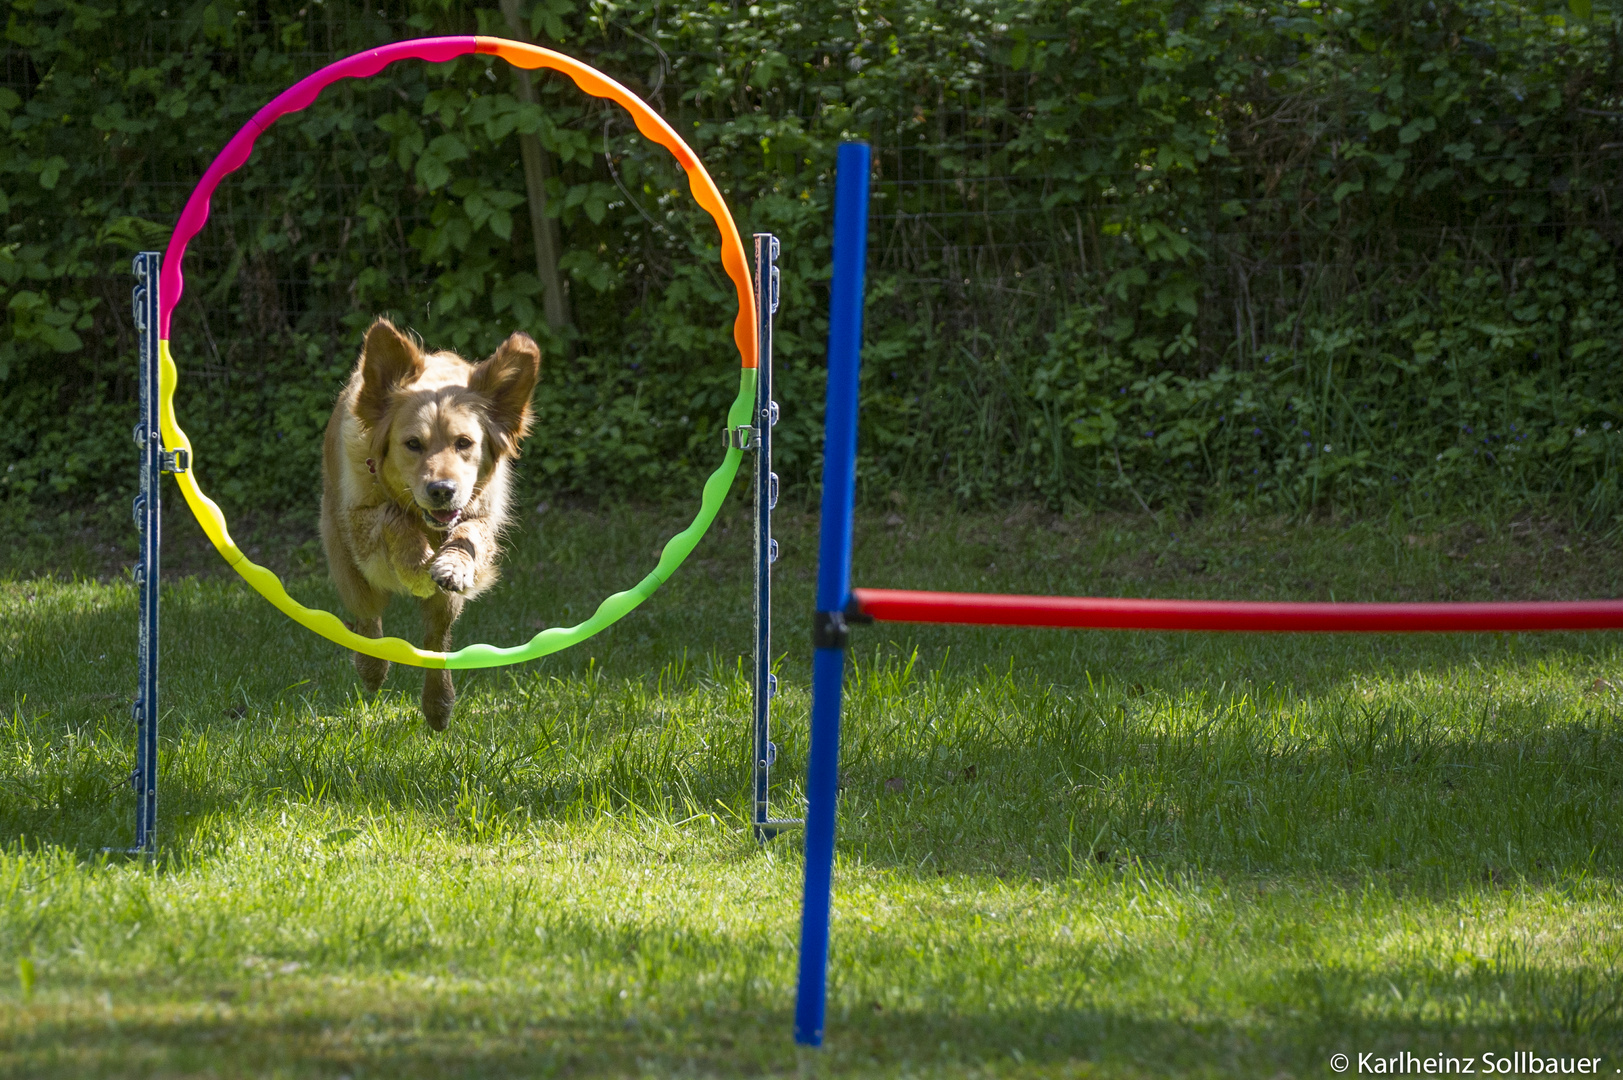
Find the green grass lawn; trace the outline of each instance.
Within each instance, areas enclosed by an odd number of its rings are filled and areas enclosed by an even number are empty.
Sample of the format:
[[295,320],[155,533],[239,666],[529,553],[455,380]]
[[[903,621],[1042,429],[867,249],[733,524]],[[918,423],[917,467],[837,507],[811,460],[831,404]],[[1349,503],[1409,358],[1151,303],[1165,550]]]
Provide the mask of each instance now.
[[[34,545],[0,580],[0,1073],[22,1076],[685,1076],[777,1074],[983,1076],[1331,1076],[1330,1055],[1363,1053],[1588,1055],[1606,1076],[1623,1069],[1623,643],[1610,634],[1343,637],[1096,633],[881,627],[857,630],[849,681],[826,1050],[798,1056],[790,1037],[802,865],[793,834],[759,847],[746,831],[749,625],[747,508],[737,497],[690,565],[646,606],[588,645],[538,663],[458,677],[462,698],[448,733],[429,733],[417,713],[418,673],[396,668],[378,699],[365,701],[345,653],[291,624],[214,563],[174,512],[164,608],[161,855],[151,862],[101,854],[131,840],[135,593],[106,548]],[[858,522],[858,583],[950,589],[1295,599],[1572,598],[1623,594],[1619,547],[1539,522],[1288,524],[941,513],[902,506]],[[551,510],[514,533],[502,586],[469,608],[457,640],[507,644],[582,615],[647,570],[681,512]],[[803,513],[781,523],[778,809],[795,811],[805,757],[814,520]],[[287,572],[296,595],[331,605],[318,551],[268,539],[256,557]],[[415,636],[415,613],[402,604],[387,628]]]

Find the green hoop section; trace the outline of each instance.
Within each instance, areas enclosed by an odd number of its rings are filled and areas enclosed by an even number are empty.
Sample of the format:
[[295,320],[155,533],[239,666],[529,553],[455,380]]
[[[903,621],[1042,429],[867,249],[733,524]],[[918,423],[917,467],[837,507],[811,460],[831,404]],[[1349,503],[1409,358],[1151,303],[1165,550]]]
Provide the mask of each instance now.
[[411,58],[439,62],[470,54],[496,55],[521,68],[549,68],[566,74],[587,94],[616,101],[630,112],[640,132],[672,152],[686,173],[696,202],[712,216],[721,232],[723,266],[734,283],[740,304],[733,335],[743,360],[738,392],[727,413],[727,429],[752,425],[756,390],[756,314],[742,240],[716,185],[694,153],[667,123],[627,88],[577,60],[536,46],[486,37],[456,37],[400,42],[341,60],[309,76],[268,104],[234,137],[206,171],[184,208],[162,263],[159,310],[160,352],[159,409],[164,447],[187,450],[192,467],[175,477],[189,506],[218,551],[248,584],[294,621],[341,646],[382,659],[425,668],[470,669],[496,667],[544,657],[584,641],[624,617],[651,596],[689,556],[713,522],[742,462],[742,450],[730,446],[720,466],[705,480],[699,509],[689,526],[666,543],[653,570],[634,586],[605,598],[589,618],[575,626],[544,629],[524,644],[507,648],[477,643],[449,653],[421,649],[398,637],[369,638],[356,634],[331,612],[306,607],[291,597],[275,573],[251,561],[232,540],[222,511],[199,487],[192,443],[176,421],[173,398],[179,374],[168,343],[171,316],[185,286],[181,272],[185,248],[207,219],[211,196],[223,177],[246,162],[256,138],[278,117],[307,107],[325,86],[343,77],[369,77],[396,60]]

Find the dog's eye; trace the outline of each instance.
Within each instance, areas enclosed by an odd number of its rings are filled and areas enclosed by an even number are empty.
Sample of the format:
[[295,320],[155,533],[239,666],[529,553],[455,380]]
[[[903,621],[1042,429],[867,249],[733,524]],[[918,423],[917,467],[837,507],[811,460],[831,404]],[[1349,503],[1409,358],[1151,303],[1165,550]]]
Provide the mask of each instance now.
[[419,438],[414,437],[406,439],[404,444],[407,449],[413,452],[421,452],[423,448],[423,443]]
[[465,451],[471,448],[474,444],[470,438],[464,436],[458,438],[455,445],[459,451]]

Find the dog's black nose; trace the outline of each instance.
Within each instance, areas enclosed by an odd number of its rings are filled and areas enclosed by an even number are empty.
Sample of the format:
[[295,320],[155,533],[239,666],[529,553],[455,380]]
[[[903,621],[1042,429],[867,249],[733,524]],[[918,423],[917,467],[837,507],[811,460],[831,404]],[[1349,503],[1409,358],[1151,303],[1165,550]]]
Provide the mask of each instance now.
[[426,493],[430,500],[437,506],[443,506],[449,504],[455,498],[458,488],[457,482],[450,480],[432,481],[426,485]]

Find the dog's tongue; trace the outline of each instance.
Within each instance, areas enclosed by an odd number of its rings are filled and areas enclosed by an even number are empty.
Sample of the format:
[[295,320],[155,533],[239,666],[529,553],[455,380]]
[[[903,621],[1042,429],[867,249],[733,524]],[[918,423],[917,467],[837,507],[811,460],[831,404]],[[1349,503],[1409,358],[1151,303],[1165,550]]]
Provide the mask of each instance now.
[[458,516],[460,511],[456,510],[447,510],[445,511],[429,511],[431,517],[440,524],[449,524],[455,520]]

